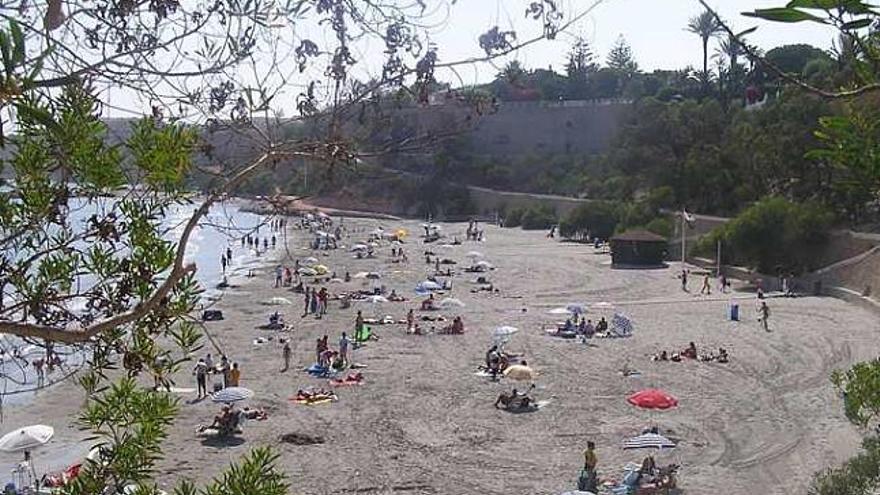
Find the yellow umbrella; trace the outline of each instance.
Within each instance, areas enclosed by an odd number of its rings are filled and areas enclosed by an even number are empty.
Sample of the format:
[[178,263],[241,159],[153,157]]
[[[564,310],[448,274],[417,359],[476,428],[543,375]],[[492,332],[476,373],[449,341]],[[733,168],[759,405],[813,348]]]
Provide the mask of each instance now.
[[399,229],[398,231],[397,229],[396,236],[400,239],[405,238],[407,235],[407,231],[404,229]]
[[519,381],[532,381],[536,378],[537,374],[531,367],[522,365],[511,365],[506,368],[503,373],[505,377]]
[[327,266],[323,265],[316,265],[311,268],[319,275],[323,275],[329,272],[329,270]]

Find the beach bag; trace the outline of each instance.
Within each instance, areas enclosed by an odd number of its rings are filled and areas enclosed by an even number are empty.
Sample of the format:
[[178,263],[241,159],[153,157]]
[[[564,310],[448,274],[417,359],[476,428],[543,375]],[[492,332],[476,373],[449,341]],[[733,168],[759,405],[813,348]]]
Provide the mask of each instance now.
[[221,310],[205,310],[202,314],[202,321],[218,321],[224,319],[223,314]]

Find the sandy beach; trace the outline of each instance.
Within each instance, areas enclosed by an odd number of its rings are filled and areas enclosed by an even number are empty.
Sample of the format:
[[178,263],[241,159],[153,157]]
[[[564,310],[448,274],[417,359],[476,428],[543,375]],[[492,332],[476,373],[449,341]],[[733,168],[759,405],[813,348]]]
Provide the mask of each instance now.
[[[830,371],[880,354],[880,323],[874,314],[832,298],[773,298],[769,334],[758,327],[753,294],[699,296],[696,276],[691,282],[691,294],[680,291],[677,262],[665,270],[613,270],[609,255],[595,253],[593,247],[547,239],[545,233],[486,227],[486,241],[445,248],[432,243],[428,249],[459,262],[451,295],[466,304],[439,314],[464,317],[465,335],[406,335],[404,325],[375,326],[379,339],[354,352],[354,361],[365,364],[365,385],[338,390],[340,401],[311,407],[289,401],[298,389],[328,383],[300,371],[314,361],[315,339],[327,333],[334,347],[343,331],[351,333],[357,308],[374,314],[373,306],[357,303],[344,311],[333,301],[325,318],[302,317],[302,295],[273,287],[273,263],[259,268],[255,276],[226,291],[218,305],[226,319],[206,325],[219,347],[242,368],[241,385],[256,392],[248,404],[267,409],[269,420],[247,422],[240,442],[220,444],[195,437],[196,424],[209,422],[219,407],[210,401],[193,402],[196,393],[180,394],[181,408],[155,479],[166,490],[176,478],[210,479],[254,446],[271,445],[280,455],[280,464],[297,494],[555,494],[574,489],[587,440],[597,442],[601,478],[617,478],[626,462],[639,462],[647,452],[622,450],[623,440],[656,423],[679,447],[656,455],[659,463],[680,462],[679,486],[684,493],[775,494],[804,493],[813,473],[842,461],[854,453],[861,437],[843,416],[842,403],[829,381]],[[412,290],[434,268],[424,263],[425,245],[413,235],[405,245],[409,263],[391,263],[390,246],[381,246],[375,259],[355,260],[347,249],[316,253],[304,248],[309,239],[302,231],[290,230],[288,249],[272,252],[278,261],[292,266],[294,259],[313,255],[337,273],[371,271],[382,273],[381,284],[411,299],[407,302],[383,304],[379,312],[401,318],[421,300]],[[85,436],[72,422],[83,402],[83,392],[73,381],[42,391],[30,404],[4,407],[3,430],[37,422],[55,426],[56,438],[34,454],[41,467],[59,469],[88,452]],[[504,380],[496,383],[474,374],[490,344],[491,330],[500,324],[519,327],[507,349],[522,353],[539,374],[534,396],[550,404],[533,414],[511,414],[492,407],[498,394],[516,385]],[[626,339],[593,339],[589,345],[547,336],[541,329],[565,318],[547,311],[571,303],[608,302],[633,320],[636,335]],[[293,368],[282,374],[281,346],[275,341],[255,346],[254,338],[280,335],[256,328],[277,308],[292,325]],[[680,350],[693,340],[701,350],[728,348],[731,363],[653,362],[649,356],[661,350]],[[627,395],[650,386],[662,389],[679,398],[678,408],[654,413],[638,410],[626,402]],[[461,273],[468,251],[479,250],[498,269],[488,274],[500,293],[472,293],[474,274]],[[349,247],[376,226],[420,232],[416,221],[345,220],[359,231],[342,243]],[[325,444],[291,445],[278,440],[285,433],[321,435]],[[730,322],[726,312],[731,296],[741,298],[742,322]],[[370,281],[326,285],[332,293],[370,287]],[[466,224],[448,224],[443,231],[464,240]],[[176,377],[177,387],[196,387],[187,368]],[[259,304],[275,296],[289,298],[293,305],[272,307]],[[615,310],[594,310],[586,316],[611,318]],[[0,463],[11,468],[18,457],[3,453]],[[639,370],[640,377],[623,377],[623,366]],[[208,345],[202,352],[218,353]]]

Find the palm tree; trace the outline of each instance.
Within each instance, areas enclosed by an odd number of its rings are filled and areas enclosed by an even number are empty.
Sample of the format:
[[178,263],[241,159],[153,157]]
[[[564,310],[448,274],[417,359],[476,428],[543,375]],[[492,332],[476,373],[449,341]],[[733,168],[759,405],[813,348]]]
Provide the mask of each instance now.
[[690,19],[687,28],[689,32],[696,34],[701,37],[703,49],[703,66],[704,80],[708,80],[708,44],[709,40],[719,34],[722,30],[720,23],[713,13],[707,10],[696,16]]
[[726,58],[731,68],[737,66],[739,57],[746,54],[740,43],[737,42],[732,36],[720,40],[718,48],[716,50],[716,57],[720,59],[722,58]]

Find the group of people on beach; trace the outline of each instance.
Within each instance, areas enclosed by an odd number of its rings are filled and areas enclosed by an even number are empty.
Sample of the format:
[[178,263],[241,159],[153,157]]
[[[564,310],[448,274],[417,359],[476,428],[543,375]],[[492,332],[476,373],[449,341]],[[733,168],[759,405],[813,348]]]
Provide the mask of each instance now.
[[241,374],[241,370],[237,362],[231,362],[225,354],[222,354],[219,362],[215,363],[210,352],[204,358],[200,358],[195,365],[192,372],[196,379],[197,389],[197,398],[201,399],[209,396],[208,381],[212,376],[217,375],[221,376],[220,389],[230,387],[236,387],[240,386]]

